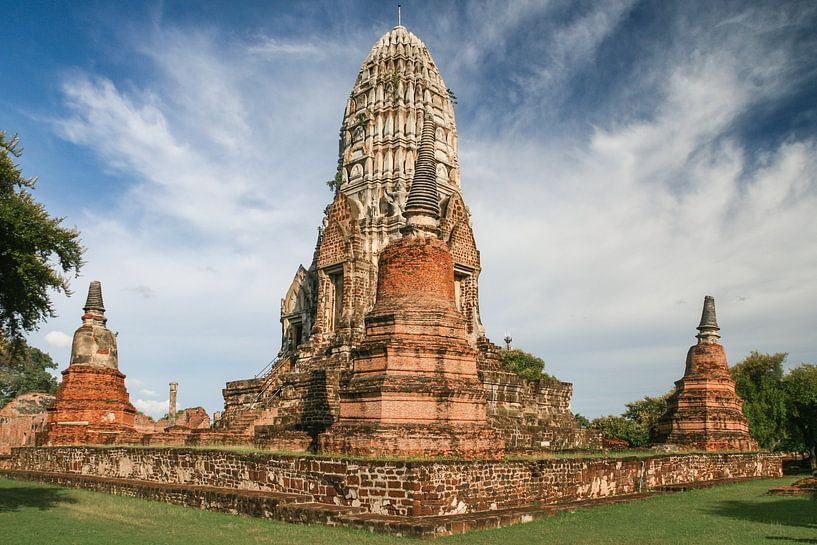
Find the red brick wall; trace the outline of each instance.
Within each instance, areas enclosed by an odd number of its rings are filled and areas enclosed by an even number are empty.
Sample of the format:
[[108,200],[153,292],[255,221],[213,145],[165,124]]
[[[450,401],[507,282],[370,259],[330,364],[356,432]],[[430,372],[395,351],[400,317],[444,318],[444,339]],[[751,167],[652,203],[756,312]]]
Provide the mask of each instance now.
[[453,263],[450,251],[443,242],[435,238],[407,237],[391,243],[380,253],[379,263],[377,299],[373,313],[377,313],[383,308],[402,308],[422,306],[424,311],[434,308],[444,308],[454,310],[454,284]]
[[134,432],[136,410],[130,402],[124,383],[125,375],[115,369],[94,367],[83,365],[71,365],[63,373],[63,379],[57,391],[54,405],[48,409],[47,422],[45,431],[37,435],[37,444],[105,444],[115,442],[120,434],[133,434],[133,442],[137,442],[142,437]]
[[683,454],[614,460],[594,459],[575,459],[524,461],[388,461],[302,458],[265,454],[242,454],[233,452],[177,449],[57,447],[14,449],[11,470],[59,472],[156,482],[169,482],[230,488],[311,494],[316,501],[366,507],[373,512],[414,516],[485,510],[540,502],[544,503],[618,496],[635,492],[661,486],[743,477],[778,477],[782,475],[781,456],[772,454]]

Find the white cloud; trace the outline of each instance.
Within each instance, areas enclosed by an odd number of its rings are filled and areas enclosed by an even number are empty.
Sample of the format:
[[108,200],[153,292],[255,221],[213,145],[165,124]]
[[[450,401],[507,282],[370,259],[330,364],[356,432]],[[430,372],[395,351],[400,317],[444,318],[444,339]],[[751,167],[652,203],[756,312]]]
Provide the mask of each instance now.
[[144,388],[140,390],[140,394],[150,397],[154,397],[158,395],[156,391],[145,388]]
[[50,346],[59,348],[63,348],[71,346],[72,340],[67,334],[61,331],[51,331],[45,335],[44,339],[46,343]]
[[138,399],[132,402],[136,409],[156,419],[161,417],[167,414],[169,406],[169,400],[160,401],[156,400],[148,400]]
[[325,53],[326,50],[311,41],[289,41],[273,38],[275,37],[264,37],[248,47],[247,51],[252,54],[274,57],[282,55],[319,55]]
[[[615,399],[623,400],[666,391],[683,372],[683,355],[692,338],[704,294],[717,296],[725,343],[734,363],[751,349],[797,352],[799,357],[816,357],[808,329],[817,325],[811,301],[817,300],[817,287],[807,279],[817,271],[817,225],[813,212],[817,206],[817,140],[787,141],[763,154],[760,168],[753,167],[748,152],[730,130],[751,105],[783,93],[776,79],[788,66],[769,67],[769,58],[753,47],[748,54],[714,48],[710,52],[668,62],[660,99],[651,117],[623,123],[614,118],[596,129],[587,141],[575,136],[520,145],[479,139],[462,143],[461,161],[483,256],[483,316],[493,336],[509,328],[519,346],[532,347],[546,358],[556,375],[576,382],[575,399],[582,410],[594,414]],[[514,181],[512,186],[496,184],[499,178]]]

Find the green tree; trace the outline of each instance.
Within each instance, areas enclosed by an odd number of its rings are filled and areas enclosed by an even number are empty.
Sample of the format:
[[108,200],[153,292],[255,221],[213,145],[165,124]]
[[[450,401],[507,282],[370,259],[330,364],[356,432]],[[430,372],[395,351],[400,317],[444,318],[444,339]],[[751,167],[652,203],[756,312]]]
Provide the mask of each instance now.
[[730,369],[731,376],[735,380],[736,390],[744,402],[743,411],[749,423],[750,432],[761,448],[773,450],[786,447],[789,430],[787,410],[787,395],[783,385],[784,377],[783,364],[787,353],[765,354],[754,351]]
[[619,416],[613,416],[612,415],[597,418],[591,421],[590,427],[598,429],[605,437],[621,439],[627,442],[634,447],[643,447],[648,445],[650,441],[649,430],[642,424],[633,420]]
[[76,275],[82,265],[82,254],[84,250],[80,243],[78,230],[61,226],[62,218],[52,218],[41,204],[35,201],[30,192],[35,187],[36,178],[24,178],[21,170],[14,160],[22,154],[17,135],[7,140],[5,132],[0,131],[0,242],[0,334],[17,343],[21,342],[23,333],[36,329],[40,322],[54,315],[50,290],[70,294],[68,281],[70,274]]
[[638,424],[647,432],[648,442],[655,442],[658,429],[658,423],[661,418],[667,411],[667,402],[672,393],[671,391],[661,396],[656,397],[646,396],[641,400],[626,404],[627,410],[621,415],[626,419],[630,420]]
[[812,473],[817,474],[817,365],[809,364],[802,364],[789,372],[784,379],[783,383],[787,398],[789,417],[788,421],[793,438],[801,442],[806,451],[810,454]]
[[577,421],[578,421],[582,428],[588,428],[590,425],[590,420],[586,417],[578,413],[577,412],[574,416]]
[[57,380],[47,370],[58,368],[49,355],[36,348],[29,346],[23,340],[13,351],[7,342],[0,341],[0,409],[20,394],[34,392],[55,393],[57,386]]
[[554,378],[544,372],[545,363],[544,360],[534,355],[518,349],[502,349],[500,353],[502,361],[503,368],[508,371],[515,373],[521,377],[529,380],[550,379]]

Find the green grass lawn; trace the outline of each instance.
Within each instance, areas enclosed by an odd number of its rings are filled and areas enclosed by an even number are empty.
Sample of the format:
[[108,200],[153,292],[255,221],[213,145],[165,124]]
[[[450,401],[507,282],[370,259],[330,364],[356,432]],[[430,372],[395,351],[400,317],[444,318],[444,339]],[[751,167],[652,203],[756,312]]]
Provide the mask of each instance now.
[[[758,481],[680,493],[622,504],[562,513],[550,518],[523,525],[444,538],[434,541],[442,545],[450,543],[524,545],[544,543],[565,544],[770,544],[817,544],[817,501],[810,498],[764,497],[768,487],[792,483],[795,477]],[[0,480],[0,545],[52,544],[57,545],[181,544],[222,545],[263,544],[353,545],[413,542],[417,541],[321,526],[296,525],[238,517],[99,493],[20,481]]]

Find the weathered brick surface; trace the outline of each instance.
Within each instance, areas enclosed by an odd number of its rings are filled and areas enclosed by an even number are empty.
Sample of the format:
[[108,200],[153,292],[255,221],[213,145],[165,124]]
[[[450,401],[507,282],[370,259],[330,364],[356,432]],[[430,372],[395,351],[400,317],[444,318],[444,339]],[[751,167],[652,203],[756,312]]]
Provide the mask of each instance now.
[[478,344],[478,362],[479,376],[486,395],[488,423],[501,435],[507,450],[557,450],[596,449],[601,447],[601,435],[599,431],[582,428],[571,411],[572,384],[546,379],[536,381],[524,379],[513,373],[505,371],[502,367],[499,347],[482,338]]
[[309,494],[315,502],[362,507],[371,512],[404,516],[434,515],[471,512],[531,504],[614,497],[666,486],[706,481],[752,477],[778,477],[782,475],[781,456],[772,454],[684,454],[615,460],[581,459],[522,461],[389,461],[301,458],[267,454],[243,454],[231,452],[175,449],[55,447],[14,449],[10,466],[13,470],[65,473],[153,482],[302,494]]
[[676,389],[668,402],[668,412],[659,423],[660,441],[699,450],[728,450],[749,451],[757,449],[757,444],[749,434],[748,422],[742,411],[743,400],[735,392],[735,384],[730,374],[723,346],[714,342],[700,342],[688,350],[684,377],[676,383]]
[[54,395],[40,393],[27,393],[16,397],[0,410],[0,454],[9,454],[12,447],[27,446],[34,446],[36,434],[43,431],[45,424],[47,407],[54,402]]
[[[133,431],[136,410],[130,402],[124,383],[125,375],[113,368],[95,367],[84,365],[70,365],[63,373],[63,379],[57,391],[55,403],[48,409],[46,430],[38,440],[38,444],[72,444],[110,442],[107,435]],[[107,439],[101,439],[101,433]]]
[[501,456],[503,450],[486,419],[484,391],[477,374],[477,354],[469,342],[463,319],[455,305],[453,260],[448,245],[434,237],[407,236],[392,243],[380,253],[377,298],[373,309],[366,317],[366,338],[352,354],[353,368],[340,387],[340,420],[321,439],[321,447],[330,451],[360,454],[392,454],[436,456],[485,457]]
[[[209,429],[211,425],[210,418],[203,407],[185,408],[177,415],[175,427],[188,430],[197,429]],[[139,413],[135,415],[135,428],[137,432],[154,434],[163,432],[172,426],[169,418],[165,418],[155,421],[145,415]]]

